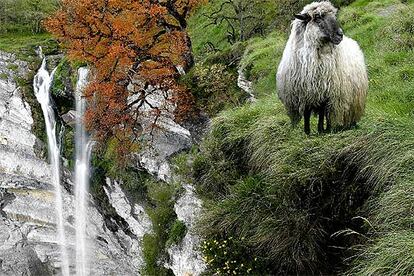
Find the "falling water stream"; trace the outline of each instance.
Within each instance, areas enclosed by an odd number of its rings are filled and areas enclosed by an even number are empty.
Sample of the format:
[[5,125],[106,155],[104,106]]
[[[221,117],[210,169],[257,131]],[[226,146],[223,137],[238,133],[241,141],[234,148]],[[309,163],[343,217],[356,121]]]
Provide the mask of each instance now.
[[85,276],[89,274],[88,261],[88,249],[86,233],[88,198],[89,182],[90,160],[90,156],[92,145],[84,126],[83,120],[86,104],[85,100],[83,96],[83,91],[87,83],[88,74],[89,72],[87,68],[80,68],[78,71],[78,82],[76,88],[76,131],[75,140],[76,152],[75,175],[75,203],[76,201],[75,214],[76,240],[76,274],[79,276]]
[[63,199],[60,175],[60,152],[56,137],[56,122],[53,108],[52,107],[49,93],[53,79],[54,74],[56,69],[49,74],[47,70],[46,58],[41,54],[43,58],[42,64],[39,70],[35,76],[33,84],[35,95],[41,106],[45,120],[46,129],[48,141],[49,156],[52,169],[52,179],[55,190],[55,200],[56,220],[58,240],[61,250],[62,274],[65,276],[69,275],[69,263],[64,227],[63,204]]
[[[76,261],[76,275],[81,276],[85,276],[89,274],[88,259],[88,248],[86,235],[88,196],[89,185],[90,157],[92,145],[84,126],[83,120],[86,104],[83,95],[83,91],[86,85],[89,72],[87,68],[80,68],[78,71],[78,80],[76,88],[76,138],[75,142],[76,150],[75,177],[75,217],[76,239],[75,243]],[[46,59],[39,49],[43,59],[42,64],[34,79],[33,85],[36,97],[41,106],[44,115],[48,141],[48,146],[50,159],[52,170],[52,179],[55,189],[55,205],[57,221],[57,230],[58,242],[61,248],[62,274],[66,276],[70,275],[68,254],[64,228],[63,199],[61,182],[60,151],[57,139],[55,115],[50,98],[50,90],[56,69],[49,74],[47,67]]]

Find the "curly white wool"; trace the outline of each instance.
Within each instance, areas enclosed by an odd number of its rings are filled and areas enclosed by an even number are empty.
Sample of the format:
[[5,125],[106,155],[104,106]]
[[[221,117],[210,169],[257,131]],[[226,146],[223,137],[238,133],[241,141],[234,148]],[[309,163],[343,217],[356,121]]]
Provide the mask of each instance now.
[[[315,24],[305,24],[302,20],[295,19],[292,23],[292,30],[277,72],[277,84],[279,97],[284,104],[294,125],[300,121],[304,113],[305,108],[315,109],[326,105],[328,115],[333,126],[338,127],[348,127],[359,121],[364,112],[368,86],[368,77],[363,54],[357,42],[345,36],[342,42],[338,45],[320,42],[320,31]],[[315,2],[304,7],[302,14],[308,13],[312,18],[315,13],[331,13],[336,16],[337,9],[328,1]]]

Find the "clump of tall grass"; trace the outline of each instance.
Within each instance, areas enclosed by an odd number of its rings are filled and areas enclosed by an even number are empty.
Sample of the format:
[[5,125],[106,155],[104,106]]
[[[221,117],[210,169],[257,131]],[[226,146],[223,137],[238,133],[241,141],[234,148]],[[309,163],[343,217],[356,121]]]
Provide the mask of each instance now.
[[[360,251],[348,250],[356,245],[368,243],[368,239],[360,238],[367,234],[373,238],[377,235],[357,217],[369,217],[376,226],[380,220],[373,219],[381,215],[374,209],[382,204],[377,200],[391,191],[397,192],[397,199],[389,198],[399,205],[401,193],[394,184],[411,173],[409,169],[414,161],[414,125],[410,120],[392,118],[381,112],[372,110],[357,129],[321,136],[306,137],[301,130],[292,128],[281,104],[270,98],[251,106],[246,106],[224,113],[214,121],[211,133],[202,151],[203,161],[197,165],[200,192],[207,198],[206,210],[200,231],[208,238],[233,236],[246,241],[242,244],[253,252],[252,258],[258,258],[263,265],[258,271],[271,267],[271,273],[303,274],[336,273],[345,270],[348,258],[358,255]],[[346,229],[351,231],[345,233],[361,233],[352,235],[336,234]],[[227,166],[231,174],[219,170]],[[223,177],[214,177],[218,172],[222,172]],[[389,218],[387,212],[385,207],[382,214]],[[404,223],[411,220],[405,216]]]

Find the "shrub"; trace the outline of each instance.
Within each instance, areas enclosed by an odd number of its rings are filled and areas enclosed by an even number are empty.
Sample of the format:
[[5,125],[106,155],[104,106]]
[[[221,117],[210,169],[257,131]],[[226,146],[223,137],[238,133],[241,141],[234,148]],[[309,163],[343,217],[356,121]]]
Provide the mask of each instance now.
[[217,51],[206,56],[205,59],[205,63],[210,64],[215,64],[217,63],[225,65],[229,67],[230,68],[237,68],[238,65],[244,53],[246,47],[246,43],[244,42],[238,42],[225,49]]
[[211,116],[226,108],[240,105],[245,100],[246,96],[236,85],[237,83],[237,74],[232,71],[228,71],[228,68],[222,64],[216,64],[210,65],[201,63],[196,65],[184,78],[183,81],[191,90],[197,102],[198,107]]
[[223,275],[252,275],[258,273],[259,271],[263,273],[262,275],[269,271],[261,270],[261,260],[254,256],[248,246],[246,246],[246,239],[242,237],[239,241],[231,236],[230,237],[221,239],[218,237],[214,239],[207,240],[203,242],[201,248],[205,261],[208,265],[210,274]]

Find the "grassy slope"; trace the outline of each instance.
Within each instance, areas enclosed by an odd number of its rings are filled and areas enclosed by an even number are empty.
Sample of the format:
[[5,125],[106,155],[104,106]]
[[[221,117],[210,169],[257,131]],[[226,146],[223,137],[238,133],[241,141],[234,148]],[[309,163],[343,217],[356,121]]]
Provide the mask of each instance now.
[[15,33],[13,34],[0,35],[0,51],[2,51],[16,54],[17,58],[26,61],[33,62],[38,59],[35,50],[40,46],[42,46],[44,53],[48,55],[57,53],[58,47],[57,42],[48,34],[23,34]]
[[[414,175],[412,171],[414,148],[413,116],[414,108],[414,61],[413,44],[414,26],[411,16],[414,6],[413,1],[408,1],[404,4],[397,0],[375,1],[360,0],[341,10],[340,17],[347,35],[357,40],[365,53],[370,75],[370,88],[366,115],[357,129],[321,136],[313,135],[307,138],[300,129],[292,129],[280,103],[276,98],[274,76],[286,36],[274,33],[265,38],[257,38],[249,41],[249,51],[242,61],[255,85],[256,92],[260,99],[258,103],[222,113],[214,122],[211,134],[203,146],[202,154],[196,159],[194,171],[200,190],[207,200],[206,224],[214,226],[201,228],[207,239],[232,235],[239,238],[246,237],[244,245],[263,261],[262,265],[256,265],[259,274],[270,263],[275,271],[282,273],[331,273],[345,270],[353,274],[396,274],[405,275],[412,274],[414,265],[413,240],[414,205],[413,190]],[[348,235],[353,231],[337,232],[348,228],[363,233],[367,238],[356,238],[360,235]],[[333,250],[331,246],[343,246],[354,250]],[[351,256],[351,264],[344,262],[342,258]],[[361,215],[368,219],[352,219]],[[230,257],[239,258],[236,253]]]
[[210,4],[197,10],[194,16],[191,17],[189,21],[189,32],[191,37],[197,39],[193,39],[192,47],[194,52],[197,57],[199,57],[203,55],[205,51],[205,45],[209,42],[214,43],[215,47],[219,49],[224,49],[228,47],[226,37],[226,33],[224,28],[217,28],[212,25],[209,25],[209,20],[205,17],[201,15],[205,13],[210,13],[219,9],[220,6],[218,1],[214,0],[209,3]]

